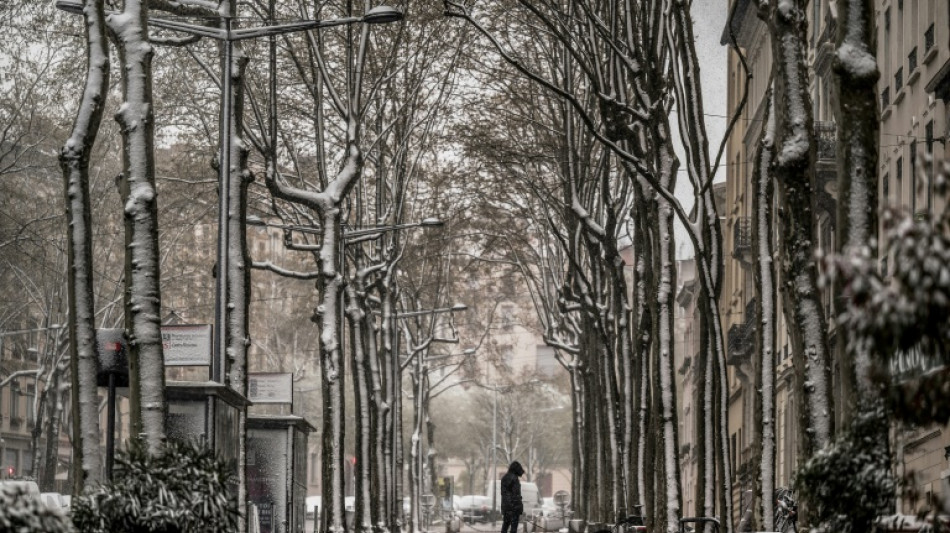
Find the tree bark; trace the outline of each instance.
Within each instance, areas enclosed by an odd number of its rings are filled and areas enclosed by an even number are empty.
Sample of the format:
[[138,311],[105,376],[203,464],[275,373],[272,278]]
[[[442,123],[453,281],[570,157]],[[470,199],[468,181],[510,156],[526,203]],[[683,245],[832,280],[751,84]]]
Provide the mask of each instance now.
[[127,293],[126,327],[129,332],[130,358],[130,401],[133,407],[130,423],[132,433],[143,438],[150,453],[158,453],[165,439],[165,386],[163,349],[160,329],[161,303],[158,243],[157,192],[155,188],[154,161],[154,124],[151,82],[151,63],[153,51],[149,43],[147,27],[148,7],[142,0],[126,0],[124,11],[109,24],[118,46],[122,74],[123,104],[116,115],[123,133],[123,201],[126,225],[127,261],[126,289]]
[[[877,177],[880,116],[875,85],[880,75],[875,58],[875,8],[872,0],[846,0],[838,2],[838,20],[833,68],[836,82],[835,114],[837,121],[837,244],[841,253],[856,252],[867,246],[875,248],[878,235],[878,188]],[[850,420],[857,406],[873,398],[872,386],[868,378],[871,361],[867,346],[854,346],[854,351],[848,352],[849,331],[840,327],[837,331],[837,358],[843,398],[840,404],[842,420]],[[877,256],[872,248],[871,258]]]
[[774,154],[775,124],[771,110],[773,100],[771,91],[766,95],[765,126],[755,157],[752,181],[753,211],[753,225],[752,234],[755,259],[755,285],[757,308],[756,346],[758,350],[754,410],[755,425],[759,432],[758,437],[753,439],[754,450],[753,455],[760,459],[758,482],[755,499],[758,503],[756,524],[760,524],[762,530],[770,531],[774,529],[774,504],[776,445],[775,406],[776,290],[773,260],[772,232],[774,188],[771,172]]
[[833,407],[830,394],[830,362],[827,338],[827,325],[817,286],[817,266],[814,258],[816,235],[814,226],[815,148],[811,99],[808,90],[808,77],[805,53],[807,21],[804,8],[807,2],[803,0],[784,1],[772,4],[768,18],[776,67],[774,82],[775,97],[776,149],[774,172],[778,185],[783,211],[781,230],[783,249],[783,275],[785,282],[784,310],[793,348],[793,359],[796,369],[796,388],[803,394],[795,396],[800,398],[800,457],[807,458],[829,443],[833,430]]
[[88,484],[94,485],[101,481],[100,438],[96,379],[99,353],[96,335],[92,250],[91,201],[89,191],[89,173],[90,155],[102,120],[109,81],[109,51],[102,0],[85,0],[84,11],[87,47],[87,74],[81,102],[71,134],[60,153],[60,164],[64,175],[68,232],[68,301],[71,391],[73,428],[73,492],[80,495]]

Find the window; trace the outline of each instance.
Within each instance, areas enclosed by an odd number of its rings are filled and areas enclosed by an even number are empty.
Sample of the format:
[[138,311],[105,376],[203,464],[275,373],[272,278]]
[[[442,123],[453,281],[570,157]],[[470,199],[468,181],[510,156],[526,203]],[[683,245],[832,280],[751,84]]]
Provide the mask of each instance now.
[[735,433],[731,437],[731,454],[732,466],[734,470],[737,466],[737,437]]
[[916,138],[911,145],[910,159],[911,185],[911,210],[912,214],[916,214],[916,200],[918,189],[917,153],[917,142]]
[[934,130],[934,124],[932,119],[925,125],[925,146],[927,154],[933,154]]
[[[933,161],[929,159],[929,167],[927,170],[927,175],[928,179],[926,196],[927,198],[927,212],[933,214],[934,176]],[[934,140],[933,135],[933,120],[930,120],[925,127],[925,149],[927,154],[932,157],[933,153],[933,144]]]
[[27,423],[31,425],[35,423],[34,408],[33,408],[35,400],[36,394],[36,385],[28,385],[26,395],[26,407],[25,405]]
[[514,312],[514,306],[511,304],[502,304],[499,311],[500,319],[501,324],[504,329],[509,329],[513,326],[515,321]]
[[886,173],[882,180],[882,192],[883,202],[885,206],[889,203],[890,198],[889,197],[889,177]]
[[914,47],[908,55],[908,72],[912,74],[916,70],[918,66],[917,57],[917,47]]
[[895,204],[901,207],[903,200],[903,161],[902,157],[897,159],[896,168],[896,193],[895,191],[896,200]]
[[[899,91],[903,85],[903,67],[898,68],[894,76],[894,85],[895,93]],[[899,100],[898,97],[899,95],[895,94],[895,101]]]
[[21,463],[20,470],[24,476],[31,476],[33,472],[33,456],[32,452],[28,450],[21,451]]
[[11,383],[10,395],[11,399],[11,409],[10,413],[11,419],[19,419],[20,417],[19,403],[20,391],[19,384],[16,380]]

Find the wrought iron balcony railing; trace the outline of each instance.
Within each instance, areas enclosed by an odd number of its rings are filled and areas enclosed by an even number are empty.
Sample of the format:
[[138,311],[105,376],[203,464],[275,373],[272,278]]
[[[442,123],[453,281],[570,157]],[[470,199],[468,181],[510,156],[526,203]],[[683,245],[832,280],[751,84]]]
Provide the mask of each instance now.
[[752,244],[751,217],[737,217],[733,229],[733,257],[738,257],[742,254],[751,252]]
[[836,123],[832,121],[815,121],[815,135],[818,160],[834,160],[836,156],[836,150],[837,132]]

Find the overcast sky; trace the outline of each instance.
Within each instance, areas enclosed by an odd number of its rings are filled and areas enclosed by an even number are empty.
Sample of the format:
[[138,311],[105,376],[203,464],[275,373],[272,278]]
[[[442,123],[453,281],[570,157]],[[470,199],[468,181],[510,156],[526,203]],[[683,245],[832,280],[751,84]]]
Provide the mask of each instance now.
[[[728,14],[728,0],[694,0],[692,8],[697,41],[696,49],[699,56],[707,130],[710,146],[710,157],[714,158],[718,151],[726,126],[726,104],[727,48],[719,44]],[[692,256],[692,248],[684,229],[677,223],[676,239],[677,247],[677,258],[682,259]],[[683,191],[689,186],[685,173],[681,171],[678,180],[678,195],[688,211],[692,205],[692,190]],[[724,174],[720,172],[717,176],[717,181],[724,180]]]

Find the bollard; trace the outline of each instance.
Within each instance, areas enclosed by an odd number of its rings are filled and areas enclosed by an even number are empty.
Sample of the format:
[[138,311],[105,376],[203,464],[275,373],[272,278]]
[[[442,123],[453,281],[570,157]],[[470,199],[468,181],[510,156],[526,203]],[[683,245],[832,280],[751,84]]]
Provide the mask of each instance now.
[[461,522],[459,518],[453,516],[453,517],[445,521],[446,527],[446,533],[459,533],[461,529]]

